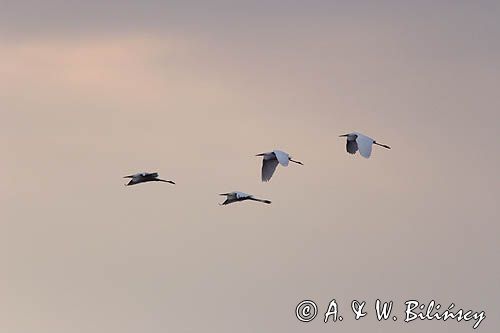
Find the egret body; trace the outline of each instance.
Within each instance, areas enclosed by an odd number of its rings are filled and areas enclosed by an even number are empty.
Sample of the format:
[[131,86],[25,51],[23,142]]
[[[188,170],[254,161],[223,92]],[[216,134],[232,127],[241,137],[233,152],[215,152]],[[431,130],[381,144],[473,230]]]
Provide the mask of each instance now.
[[347,152],[351,154],[355,154],[358,150],[362,157],[368,158],[371,156],[372,148],[373,144],[383,147],[387,149],[392,149],[388,146],[377,142],[373,139],[367,136],[357,132],[351,132],[353,133],[344,134],[339,137],[347,137],[346,148]]
[[255,201],[268,204],[271,204],[271,201],[256,198],[252,195],[241,192],[235,191],[233,192],[219,194],[222,196],[226,196],[226,200],[222,203],[219,205],[225,205],[237,202],[248,200]]
[[278,150],[274,150],[270,152],[258,154],[255,156],[263,156],[263,160],[261,174],[261,178],[263,182],[269,181],[273,175],[279,163],[280,164],[285,167],[287,167],[290,161],[298,164],[303,165],[303,163],[299,161],[293,160],[288,153]]
[[124,185],[129,186],[141,183],[154,181],[157,182],[164,182],[172,184],[176,184],[173,181],[169,180],[165,180],[158,178],[159,176],[157,172],[152,173],[142,172],[143,173],[138,173],[131,175],[123,177],[126,178],[131,178],[131,179],[128,184]]

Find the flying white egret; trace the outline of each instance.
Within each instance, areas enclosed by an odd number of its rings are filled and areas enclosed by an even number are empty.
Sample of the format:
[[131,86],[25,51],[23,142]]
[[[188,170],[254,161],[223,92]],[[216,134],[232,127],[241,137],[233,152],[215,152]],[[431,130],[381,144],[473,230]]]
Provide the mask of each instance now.
[[219,205],[225,205],[241,201],[250,200],[264,203],[269,204],[271,204],[271,201],[256,198],[252,195],[241,192],[233,191],[235,192],[232,192],[220,194],[221,196],[225,196],[227,197],[225,201],[221,204]]
[[263,182],[266,182],[270,180],[274,173],[278,164],[280,164],[285,167],[289,165],[289,161],[302,165],[303,163],[292,159],[288,153],[278,150],[274,150],[271,152],[258,154],[255,156],[263,156],[263,161],[262,166],[261,177]]
[[172,184],[176,184],[174,182],[169,180],[165,180],[158,178],[159,174],[155,172],[153,173],[141,172],[143,173],[137,173],[133,175],[126,176],[123,178],[131,178],[130,182],[124,185],[129,186],[141,183],[155,181],[164,182]]
[[370,157],[372,150],[372,143],[388,149],[392,149],[390,147],[384,144],[380,144],[373,139],[360,133],[356,132],[351,132],[353,133],[344,134],[339,137],[347,137],[346,148],[347,152],[351,154],[355,154],[358,150],[363,157],[368,158]]

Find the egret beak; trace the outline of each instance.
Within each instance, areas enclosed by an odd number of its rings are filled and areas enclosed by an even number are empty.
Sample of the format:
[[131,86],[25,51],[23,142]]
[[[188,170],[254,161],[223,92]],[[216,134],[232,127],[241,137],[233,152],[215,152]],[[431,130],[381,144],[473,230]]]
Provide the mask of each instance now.
[[133,175],[128,175],[130,176],[125,176],[122,178],[133,178]]
[[304,165],[302,162],[291,159],[290,160],[290,161],[301,165]]
[[255,155],[256,156],[264,156],[265,154],[266,153],[262,153]]
[[350,134],[343,134],[345,135],[341,135],[338,137],[346,137]]
[[229,193],[228,193],[223,193],[218,195],[225,196],[229,195]]

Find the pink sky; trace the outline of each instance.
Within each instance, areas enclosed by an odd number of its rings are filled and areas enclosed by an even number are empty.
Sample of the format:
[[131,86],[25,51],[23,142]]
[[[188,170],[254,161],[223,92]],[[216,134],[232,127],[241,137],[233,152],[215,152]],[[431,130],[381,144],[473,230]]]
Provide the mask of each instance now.
[[[500,5],[490,1],[406,3],[383,1],[377,5],[345,2],[210,2],[130,2],[7,1],[0,17],[0,145],[6,177],[0,192],[0,266],[0,331],[12,333],[122,332],[325,332],[337,329],[342,332],[470,332],[473,324],[452,322],[378,323],[373,314],[358,322],[352,319],[348,304],[354,299],[364,299],[371,305],[377,298],[393,300],[401,317],[406,299],[433,300],[487,313],[479,330],[493,333],[497,327],[500,290],[498,203],[500,155],[498,150],[500,65]],[[304,298],[316,299],[323,309],[332,297],[339,301],[346,320],[327,326],[319,318],[307,326],[294,318],[294,307]],[[279,169],[270,183],[260,183],[260,160],[253,155],[277,148],[287,151],[306,165]],[[393,147],[390,151],[375,148],[371,160],[348,155],[339,134],[357,130]],[[219,193],[235,189],[273,200],[270,207],[249,202],[219,208]],[[125,189],[123,176],[142,171],[156,171],[178,185],[146,184]]]

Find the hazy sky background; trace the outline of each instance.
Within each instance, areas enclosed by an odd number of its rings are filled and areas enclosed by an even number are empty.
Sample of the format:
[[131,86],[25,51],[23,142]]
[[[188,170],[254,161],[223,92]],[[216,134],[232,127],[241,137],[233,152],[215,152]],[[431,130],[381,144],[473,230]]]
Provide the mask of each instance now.
[[[0,1],[0,145],[4,177],[0,192],[0,331],[12,333],[129,332],[413,332],[472,332],[472,322],[403,322],[404,300],[413,299],[487,312],[480,332],[497,332],[500,325],[499,209],[500,3],[496,1],[160,1]],[[279,169],[270,183],[260,183],[260,159],[253,155],[276,148],[285,150],[306,164]],[[337,135],[357,130],[393,147],[391,151],[375,147],[371,160],[345,154],[345,141]],[[142,170],[159,172],[164,178],[176,180],[177,186],[155,183],[125,188],[123,176]],[[250,202],[221,207],[219,193],[235,189],[273,200],[270,206]],[[315,299],[321,311],[314,323],[300,324],[294,316],[295,306],[305,298]],[[375,299],[394,300],[398,322],[378,323],[372,310]],[[338,299],[344,322],[324,325],[319,318],[332,298]],[[352,299],[367,300],[369,316],[355,322],[349,308]]]

